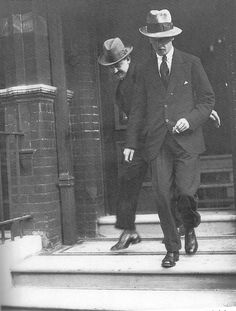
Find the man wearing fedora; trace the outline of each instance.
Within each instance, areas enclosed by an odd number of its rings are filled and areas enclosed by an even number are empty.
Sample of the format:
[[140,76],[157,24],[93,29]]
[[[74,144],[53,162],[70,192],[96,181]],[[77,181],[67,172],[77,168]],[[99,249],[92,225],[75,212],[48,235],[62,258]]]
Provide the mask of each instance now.
[[137,73],[137,85],[130,113],[124,155],[126,161],[131,162],[136,152],[140,130],[144,125],[145,139],[145,147],[150,163],[152,174],[152,184],[157,203],[159,217],[164,236],[165,245],[167,252],[162,262],[162,266],[166,268],[173,267],[179,259],[179,251],[181,247],[181,241],[171,210],[171,203],[177,193],[177,204],[185,229],[185,252],[191,255],[197,252],[198,244],[194,229],[200,224],[200,215],[197,211],[197,190],[200,184],[200,161],[199,156],[205,149],[202,126],[209,118],[215,102],[214,93],[199,58],[184,52],[180,51],[173,47],[173,39],[183,31],[173,25],[170,12],[165,10],[151,10],[147,15],[147,26],[138,29],[142,34],[149,38],[154,53],[140,68]]
[[[147,162],[142,152],[143,148],[142,138],[139,137],[135,155],[132,162],[125,162],[119,181],[118,200],[116,208],[116,222],[115,227],[123,231],[118,241],[111,249],[114,251],[127,248],[131,244],[139,243],[141,239],[135,228],[135,217],[138,201],[138,197],[147,169]],[[121,111],[128,117],[130,112],[133,93],[136,81],[136,74],[137,66],[131,62],[131,54],[133,47],[124,45],[120,38],[112,38],[105,41],[103,45],[103,54],[98,58],[98,62],[102,65],[105,66],[110,70],[111,74],[115,76],[119,82],[116,91],[116,103]]]
[[[139,236],[135,229],[135,215],[136,213],[138,196],[147,170],[147,160],[143,154],[144,144],[143,140],[139,138],[139,145],[136,151],[132,162],[126,162],[119,183],[119,191],[118,202],[116,210],[116,228],[123,230],[118,242],[110,250],[120,250],[126,248],[131,244],[137,243],[141,241]],[[136,77],[137,67],[131,59],[132,46],[125,46],[120,38],[112,38],[105,41],[103,45],[103,54],[98,58],[98,62],[109,69],[112,75],[116,77],[119,82],[116,91],[116,103],[121,111],[128,117],[130,112],[132,99],[136,82]],[[174,208],[172,210],[177,227],[182,228],[179,230],[183,235],[183,230],[181,222]],[[214,121],[216,122],[216,126],[220,126],[220,120],[217,112],[213,110],[210,117]]]

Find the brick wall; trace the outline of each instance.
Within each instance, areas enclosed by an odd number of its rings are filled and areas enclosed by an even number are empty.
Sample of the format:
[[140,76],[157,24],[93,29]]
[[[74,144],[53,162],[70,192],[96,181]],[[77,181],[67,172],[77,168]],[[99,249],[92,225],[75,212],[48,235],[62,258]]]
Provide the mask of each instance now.
[[8,162],[8,189],[10,201],[10,216],[13,217],[29,214],[33,216],[33,220],[29,222],[27,228],[28,232],[38,232],[43,235],[44,246],[48,247],[56,244],[61,241],[61,233],[60,202],[58,185],[57,151],[56,147],[54,105],[55,87],[39,86],[34,87],[14,88],[14,92],[11,88],[0,91],[1,103],[5,111],[5,132],[23,132],[25,136],[9,135],[6,149]]
[[[1,164],[3,180],[2,186],[4,202],[2,219],[25,214],[32,214],[34,218],[28,229],[32,231],[40,231],[44,237],[46,246],[61,242],[62,238],[69,243],[67,237],[67,228],[75,227],[70,220],[69,214],[71,206],[69,202],[74,195],[66,197],[68,188],[73,194],[73,185],[69,188],[65,158],[61,161],[61,149],[57,146],[64,146],[60,136],[67,137],[68,121],[63,115],[58,117],[58,111],[62,111],[64,106],[68,107],[65,99],[62,103],[62,95],[65,85],[55,83],[52,78],[56,76],[65,77],[64,73],[60,75],[55,74],[55,67],[62,68],[64,63],[55,66],[55,61],[58,61],[58,56],[63,55],[63,47],[51,48],[56,41],[61,42],[61,37],[58,31],[60,27],[60,18],[53,18],[49,12],[53,11],[57,17],[54,1],[34,0],[13,0],[11,4],[7,1],[0,1],[0,43],[1,47],[0,58],[1,95],[0,102],[0,108],[4,117],[0,123],[3,131],[23,131],[25,136],[11,135],[0,138],[1,147]],[[64,131],[59,136],[57,127],[55,132],[55,118],[65,126],[58,127]],[[55,88],[48,86],[53,83],[58,87],[55,95]],[[58,166],[63,162],[64,171]],[[29,85],[24,88],[18,87],[20,85]],[[77,234],[72,234],[75,241]],[[56,135],[59,142],[56,146]],[[58,184],[58,174],[61,180]],[[70,143],[68,138],[68,144],[70,150]],[[63,217],[66,212],[68,217]],[[55,30],[50,33],[50,29]]]

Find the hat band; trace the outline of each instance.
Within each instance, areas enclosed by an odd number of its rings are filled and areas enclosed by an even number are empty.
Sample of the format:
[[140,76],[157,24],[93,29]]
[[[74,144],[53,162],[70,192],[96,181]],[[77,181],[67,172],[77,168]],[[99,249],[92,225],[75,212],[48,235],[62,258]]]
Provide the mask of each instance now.
[[114,62],[118,61],[119,60],[123,57],[128,53],[128,51],[126,48],[117,52],[113,51],[109,51],[107,54],[107,61],[111,63]]
[[173,29],[173,23],[171,22],[167,22],[165,23],[149,24],[147,26],[147,31],[151,33],[162,32],[167,31]]

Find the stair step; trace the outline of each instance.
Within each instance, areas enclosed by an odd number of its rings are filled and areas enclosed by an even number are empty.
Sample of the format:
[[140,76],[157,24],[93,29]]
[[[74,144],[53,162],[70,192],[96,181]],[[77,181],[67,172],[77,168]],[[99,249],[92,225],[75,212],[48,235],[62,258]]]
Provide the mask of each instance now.
[[232,183],[224,183],[220,182],[222,183],[209,183],[201,184],[200,189],[215,188],[227,187],[228,189],[229,187],[233,188],[234,184]]
[[166,269],[161,267],[161,261],[164,255],[146,255],[126,256],[120,253],[115,256],[97,255],[91,256],[87,255],[81,256],[35,256],[27,259],[12,269],[13,283],[16,286],[54,287],[102,289],[130,289],[183,290],[190,289],[194,290],[209,289],[232,289],[236,290],[236,254],[202,254],[198,253],[194,256],[184,255],[180,256],[180,261],[172,269]]
[[[200,211],[202,222],[212,222],[217,221],[215,222],[228,221],[236,221],[236,212],[233,210],[220,210],[208,211],[200,210]],[[147,214],[139,215],[141,214],[137,215],[136,216],[136,223],[151,223],[149,222],[155,223],[159,223],[159,219],[158,214]],[[116,216],[103,216],[105,217],[100,217],[98,221],[99,224],[109,224],[114,223],[115,217]]]
[[[79,256],[86,255],[103,255],[116,256],[117,254],[128,255],[145,255],[149,254],[152,255],[165,254],[166,252],[162,239],[143,239],[141,243],[129,246],[129,248],[118,251],[110,251],[111,246],[117,242],[117,239],[92,239],[90,240],[80,241],[76,244],[72,246],[66,246],[59,250],[53,252],[50,254],[55,256],[74,255]],[[224,237],[198,238],[198,242],[199,246],[198,250],[198,254],[225,254],[223,253],[232,254],[236,254],[236,236],[227,236],[229,237]],[[184,237],[182,237],[182,244],[184,247]],[[183,248],[179,253],[184,254]]]
[[[219,211],[221,210],[208,211],[200,211],[202,222],[196,230],[198,236],[218,236],[223,235],[223,236],[236,234],[236,216],[235,211],[231,210]],[[144,215],[136,215],[136,227],[141,236],[145,238],[159,238],[163,237],[162,230],[161,230],[159,218],[157,214],[148,214]],[[116,216],[105,216],[98,219],[98,231],[101,237],[111,237],[116,238],[119,236],[121,231],[116,229],[114,226],[116,220]]]
[[213,198],[203,199],[199,200],[199,208],[211,208],[213,210],[217,208],[224,208],[222,207],[228,208],[234,204],[234,199],[233,197],[230,197],[226,198]]
[[205,311],[235,311],[236,301],[236,292],[232,290],[222,291],[213,290],[185,291],[178,290],[178,292],[174,291],[126,290],[125,292],[122,290],[89,290],[67,289],[39,289],[28,287],[22,288],[13,288],[3,299],[3,304],[2,311],[15,311],[19,310],[23,311],[50,310],[78,310],[89,311],[95,310],[112,311],[116,310],[123,311],[149,311],[153,310],[158,311],[167,311],[171,310],[180,311]]
[[209,174],[213,173],[211,174],[216,173],[229,173],[233,172],[233,167],[231,166],[229,167],[215,167],[211,168],[207,167],[202,167],[201,170],[201,174],[206,174],[211,173]]
[[[229,188],[233,188],[234,184],[233,182],[221,182],[215,183],[217,182],[212,183],[208,182],[210,183],[202,183],[199,188],[199,189],[214,188],[219,188],[224,187]],[[147,181],[143,183],[143,186],[147,187],[151,187],[152,184],[151,181]]]

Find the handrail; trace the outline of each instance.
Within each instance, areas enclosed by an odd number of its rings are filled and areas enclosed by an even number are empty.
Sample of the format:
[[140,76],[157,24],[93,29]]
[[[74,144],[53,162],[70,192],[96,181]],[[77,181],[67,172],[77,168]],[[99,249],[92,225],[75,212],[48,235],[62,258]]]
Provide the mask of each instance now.
[[32,216],[30,215],[26,215],[18,217],[3,221],[0,221],[0,228],[3,224],[3,226],[14,222],[21,221],[32,218]]
[[10,225],[11,240],[14,241],[15,235],[15,227],[18,226],[18,230],[19,232],[20,238],[22,238],[24,234],[23,230],[23,226],[22,223],[26,220],[32,219],[32,216],[30,215],[25,215],[23,216],[14,218],[3,221],[0,222],[0,226],[1,236],[2,243],[4,243],[6,239],[5,234],[5,226]]

